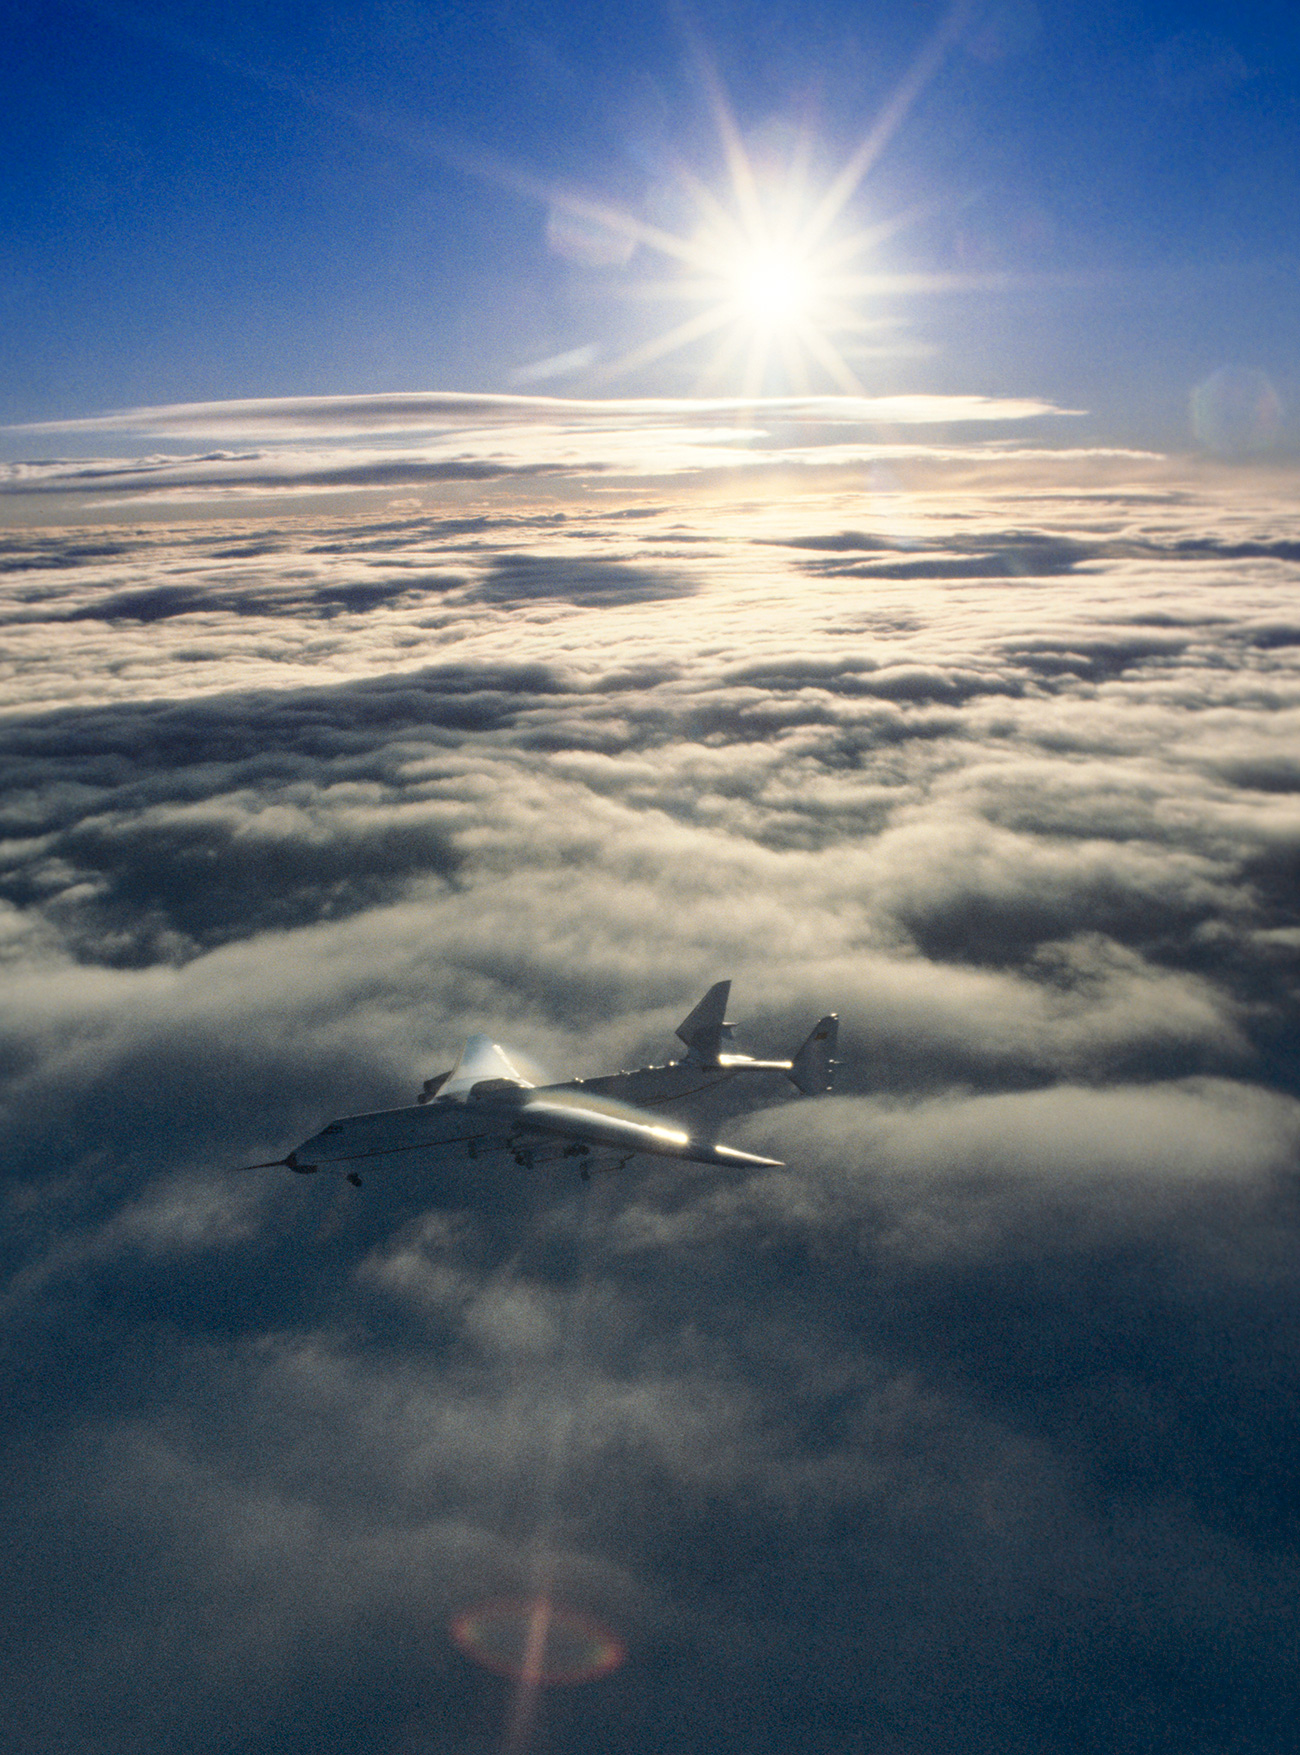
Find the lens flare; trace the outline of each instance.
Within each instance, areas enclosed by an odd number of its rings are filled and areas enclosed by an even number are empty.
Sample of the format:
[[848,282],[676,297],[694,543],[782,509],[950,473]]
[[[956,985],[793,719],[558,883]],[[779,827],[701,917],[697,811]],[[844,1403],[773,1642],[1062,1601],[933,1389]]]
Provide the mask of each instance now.
[[449,1626],[454,1643],[470,1658],[490,1670],[533,1687],[588,1682],[608,1674],[624,1661],[627,1649],[612,1632],[587,1616],[554,1604],[547,1596],[532,1599],[495,1601],[459,1613]]
[[1194,388],[1191,398],[1192,427],[1199,442],[1220,456],[1239,457],[1267,451],[1279,444],[1282,435],[1283,413],[1280,400],[1268,377],[1257,369],[1227,366],[1217,370]]

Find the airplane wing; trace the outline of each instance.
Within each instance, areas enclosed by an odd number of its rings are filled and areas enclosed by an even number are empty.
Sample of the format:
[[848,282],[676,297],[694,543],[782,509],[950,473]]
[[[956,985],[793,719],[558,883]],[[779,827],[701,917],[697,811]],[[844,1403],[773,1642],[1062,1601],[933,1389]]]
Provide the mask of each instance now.
[[470,1142],[485,1135],[484,1116],[459,1103],[419,1105],[334,1119],[280,1162],[304,1174],[329,1166],[356,1163],[364,1159],[419,1152],[464,1150]]
[[762,1167],[781,1167],[781,1162],[694,1137],[686,1127],[587,1091],[545,1087],[527,1095],[517,1111],[524,1126],[592,1146],[629,1154],[642,1152],[716,1165]]

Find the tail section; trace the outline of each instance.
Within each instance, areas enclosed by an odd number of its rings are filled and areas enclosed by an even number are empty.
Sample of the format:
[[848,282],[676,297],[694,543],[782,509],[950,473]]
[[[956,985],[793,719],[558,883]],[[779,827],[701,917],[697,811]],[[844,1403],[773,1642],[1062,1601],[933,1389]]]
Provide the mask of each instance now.
[[688,1050],[687,1058],[701,1065],[718,1065],[722,1041],[731,1038],[734,1026],[726,1021],[725,1015],[731,987],[730,979],[715,984],[678,1027],[676,1033]]
[[829,1014],[820,1020],[795,1056],[788,1075],[802,1093],[812,1095],[829,1091],[832,1087],[833,1073],[837,1063],[833,1057],[837,1045],[838,1019],[836,1014]]
[[819,1021],[792,1061],[755,1061],[746,1056],[723,1052],[723,1043],[731,1038],[734,1027],[725,1017],[732,982],[725,980],[715,984],[678,1027],[676,1034],[688,1049],[683,1062],[701,1068],[713,1068],[726,1075],[742,1071],[784,1071],[803,1094],[812,1095],[828,1091],[832,1088],[838,1032],[838,1016],[830,1013]]

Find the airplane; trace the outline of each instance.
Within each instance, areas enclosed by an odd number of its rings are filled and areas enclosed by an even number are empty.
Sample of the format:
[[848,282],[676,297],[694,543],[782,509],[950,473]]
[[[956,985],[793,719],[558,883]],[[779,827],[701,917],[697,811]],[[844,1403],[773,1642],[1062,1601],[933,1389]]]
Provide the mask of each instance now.
[[281,1159],[243,1169],[286,1167],[301,1175],[346,1166],[347,1181],[361,1187],[357,1164],[417,1152],[474,1159],[505,1152],[523,1169],[566,1159],[577,1160],[585,1181],[594,1169],[620,1168],[639,1152],[723,1167],[781,1167],[782,1162],[702,1139],[683,1124],[662,1118],[640,1104],[659,1105],[706,1092],[744,1073],[783,1071],[802,1094],[814,1095],[831,1089],[838,1025],[835,1013],[821,1018],[792,1060],[763,1061],[722,1050],[735,1028],[725,1017],[731,982],[717,982],[676,1030],[686,1049],[679,1059],[622,1073],[541,1085],[531,1082],[509,1051],[484,1034],[468,1037],[454,1068],[426,1081],[413,1106],[341,1118],[331,1122]]

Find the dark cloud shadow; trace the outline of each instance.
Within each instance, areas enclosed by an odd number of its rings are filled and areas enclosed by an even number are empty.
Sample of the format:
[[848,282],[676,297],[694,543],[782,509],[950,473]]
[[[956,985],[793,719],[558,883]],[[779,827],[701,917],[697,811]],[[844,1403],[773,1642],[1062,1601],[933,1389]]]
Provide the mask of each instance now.
[[133,545],[125,542],[81,541],[61,535],[46,536],[42,533],[0,536],[0,573],[73,569],[98,561],[117,559],[133,552]]
[[699,587],[679,571],[648,567],[626,562],[539,555],[522,552],[499,557],[472,593],[480,601],[507,603],[553,599],[596,608],[692,596]]
[[70,947],[97,961],[128,968],[177,961],[250,934],[345,918],[393,899],[414,877],[454,878],[459,863],[445,830],[436,823],[413,821],[372,825],[349,832],[334,824],[325,832],[259,830],[256,818],[209,818],[168,822],[92,819],[47,840],[45,855],[75,874],[67,900],[48,894],[47,865],[0,875],[0,896],[21,908],[41,901],[65,927]]
[[[832,662],[802,655],[783,661],[740,664],[728,673],[734,684],[760,689],[778,697],[814,690],[843,699],[870,699],[923,705],[933,703],[957,704],[982,695],[1018,696],[1024,692],[1024,679],[1007,670],[914,663],[891,663],[857,657]],[[898,736],[926,735],[922,726],[898,726]]]
[[1069,677],[1096,682],[1116,679],[1135,668],[1155,664],[1172,665],[1179,659],[1189,641],[1177,635],[1134,635],[1078,637],[1033,636],[1007,642],[1003,649],[1010,660],[1043,680]]
[[562,511],[528,514],[502,512],[461,517],[410,518],[389,522],[367,522],[361,530],[352,530],[329,541],[308,543],[303,550],[307,554],[395,553],[424,543],[455,544],[460,538],[488,536],[500,532],[560,528],[568,522],[568,515]]
[[1293,564],[1300,560],[1300,543],[1288,540],[1233,541],[1216,538],[1175,539],[1167,542],[1137,538],[1079,538],[1038,531],[945,532],[940,543],[908,542],[870,533],[851,531],[780,539],[778,546],[831,554],[862,554],[875,557],[858,562],[810,561],[802,565],[819,576],[894,579],[1032,578],[1066,576],[1088,562],[1132,560],[1189,561],[1263,559]]
[[0,778],[8,801],[0,825],[17,833],[0,862],[0,894],[19,908],[40,907],[55,917],[79,956],[126,967],[182,959],[234,938],[347,916],[390,899],[417,876],[454,881],[458,863],[447,830],[430,814],[336,813],[311,801],[325,784],[380,787],[402,796],[402,767],[415,748],[434,753],[462,734],[497,732],[566,690],[559,678],[543,666],[496,669],[448,667],[332,689],[283,691],[59,712],[7,723],[0,749]]
[[329,619],[342,613],[363,614],[394,603],[403,598],[445,593],[463,583],[456,575],[431,575],[424,578],[411,574],[396,580],[359,581],[318,587],[271,584],[256,579],[244,586],[172,584],[115,592],[70,611],[25,609],[7,619],[17,622],[129,622],[151,624],[189,615]]
[[1075,539],[1035,532],[1014,531],[985,533],[968,537],[958,533],[944,535],[942,555],[924,552],[929,545],[909,544],[901,550],[898,541],[858,531],[786,539],[780,546],[837,554],[863,554],[882,557],[856,561],[809,561],[801,564],[816,576],[892,579],[980,579],[1050,577],[1065,575],[1103,551],[1098,545]]

